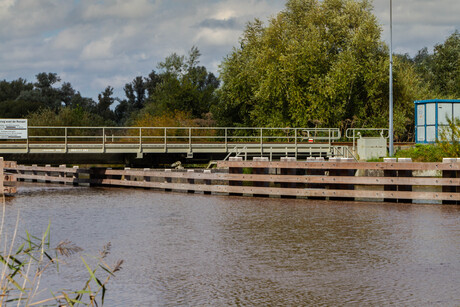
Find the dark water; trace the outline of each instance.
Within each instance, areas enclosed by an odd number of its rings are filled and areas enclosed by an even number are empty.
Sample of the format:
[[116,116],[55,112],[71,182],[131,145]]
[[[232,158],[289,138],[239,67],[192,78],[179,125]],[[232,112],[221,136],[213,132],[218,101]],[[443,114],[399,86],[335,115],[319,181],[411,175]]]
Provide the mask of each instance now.
[[[249,305],[270,306],[402,305],[407,306],[460,306],[460,206],[406,205],[375,203],[353,203],[195,195],[157,192],[145,190],[34,185],[21,186],[18,195],[7,203],[7,222],[13,224],[17,210],[20,209],[20,233],[25,227],[32,233],[40,234],[51,220],[52,242],[68,239],[85,249],[82,255],[97,254],[103,245],[110,241],[113,245],[108,262],[124,259],[123,269],[109,284],[106,302],[108,306],[245,306]],[[41,287],[56,289],[80,287],[88,275],[78,256],[73,256],[59,275],[45,278]]]

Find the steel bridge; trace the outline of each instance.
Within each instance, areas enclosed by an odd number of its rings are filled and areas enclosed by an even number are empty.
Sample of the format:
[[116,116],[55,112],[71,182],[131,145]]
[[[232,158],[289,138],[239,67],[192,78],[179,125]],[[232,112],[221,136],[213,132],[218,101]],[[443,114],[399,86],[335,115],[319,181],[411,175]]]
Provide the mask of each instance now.
[[134,157],[141,160],[147,156],[172,156],[173,161],[182,157],[191,161],[195,159],[226,159],[230,156],[266,156],[271,160],[286,156],[300,158],[312,156],[332,156],[353,157],[352,153],[347,146],[333,144],[341,138],[340,130],[336,128],[274,128],[186,127],[63,127],[29,126],[27,130],[27,138],[16,140],[0,140],[0,156],[16,155],[20,159],[28,156],[37,158],[41,156],[53,157],[57,160],[70,161],[62,156],[71,156],[75,160],[86,158],[99,160],[109,156]]

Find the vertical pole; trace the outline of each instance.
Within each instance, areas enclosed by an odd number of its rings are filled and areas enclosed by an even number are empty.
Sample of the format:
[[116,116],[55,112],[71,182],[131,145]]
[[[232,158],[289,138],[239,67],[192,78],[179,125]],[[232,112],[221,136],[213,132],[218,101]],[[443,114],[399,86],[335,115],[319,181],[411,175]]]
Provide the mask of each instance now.
[[262,157],[263,154],[263,128],[260,128],[260,151]]
[[139,128],[139,152],[142,152],[142,128]]
[[67,153],[68,145],[68,134],[67,127],[65,127],[65,153]]
[[102,144],[103,142],[102,147],[102,152],[105,153],[105,127],[103,127],[102,130]]
[[228,131],[226,127],[225,130],[225,151],[227,154],[228,150],[228,138],[227,140],[228,136]]
[[167,128],[164,128],[164,151],[166,154],[167,150]]
[[297,128],[294,128],[295,138],[295,157],[297,161],[298,154],[298,150],[297,135]]
[[389,156],[393,156],[394,153],[393,148],[393,133],[394,135],[393,128],[393,77],[392,68],[393,64],[392,47],[392,0],[390,0],[390,57],[389,78]]

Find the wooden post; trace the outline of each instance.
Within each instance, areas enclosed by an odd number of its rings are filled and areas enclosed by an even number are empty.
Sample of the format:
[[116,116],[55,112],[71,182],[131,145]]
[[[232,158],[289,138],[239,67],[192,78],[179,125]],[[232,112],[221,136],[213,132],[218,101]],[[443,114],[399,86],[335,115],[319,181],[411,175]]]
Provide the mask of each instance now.
[[[143,176],[143,181],[145,182],[149,182],[151,181],[151,177],[148,174],[150,170],[150,168],[144,168],[143,173],[144,173]],[[144,189],[149,189],[149,187],[145,186],[144,185]]]
[[[172,183],[172,178],[167,176],[166,174],[165,176],[165,181],[163,182],[168,183]],[[173,171],[170,169],[165,169],[165,173],[170,173]],[[165,188],[166,193],[167,192],[171,192],[173,190],[170,188]]]
[[64,170],[59,172],[59,177],[61,180],[60,179],[59,184],[64,184],[64,186],[66,182],[64,181],[66,180],[62,179],[66,177],[65,167],[66,169],[66,164],[62,164],[64,165],[59,165],[59,169],[60,168]]
[[[283,175],[295,175],[297,171],[297,169],[287,167],[289,168],[281,168],[280,170],[280,174]],[[295,188],[297,187],[297,183],[291,183],[281,182],[281,188]],[[294,157],[281,157],[280,160],[282,162],[296,162],[296,158]],[[281,195],[281,198],[296,198],[296,196],[290,195]]]
[[[45,176],[47,177],[51,177],[51,173],[48,169],[46,172],[45,170]],[[52,165],[48,164],[44,166],[47,168],[51,168],[51,166]],[[50,180],[46,180],[45,178],[45,183],[49,183],[51,182]]]
[[[397,176],[400,177],[413,177],[413,175],[412,170],[398,170],[397,172]],[[412,191],[412,185],[398,185],[397,188],[398,191]],[[411,158],[398,158],[398,162],[403,163],[413,162]],[[412,199],[397,199],[398,203],[412,203]]]
[[[192,178],[188,178],[187,181],[188,184],[194,184],[195,182],[196,181]],[[192,169],[188,169],[187,172],[189,174],[193,174],[194,172],[194,170]],[[188,190],[187,189],[187,193],[192,193],[196,192],[192,189]]]
[[[203,172],[205,176],[208,174],[210,175],[212,172],[212,170],[210,169],[205,169]],[[206,179],[204,180],[205,184],[206,185],[210,186],[211,184],[211,179]],[[207,195],[211,194],[211,191],[204,191],[204,194],[208,194]]]
[[[457,176],[459,172],[451,170],[443,170],[442,173],[442,177],[445,178],[458,178]],[[458,192],[458,187],[452,186],[442,186],[442,192]],[[457,158],[443,158],[443,163],[457,163]],[[443,199],[442,204],[455,204],[459,203],[458,201],[444,200]]]
[[[240,167],[232,167],[230,163],[229,169],[229,173],[232,174],[241,174],[243,173],[243,169]],[[242,186],[242,181],[229,180],[229,186]],[[242,157],[230,157],[228,162],[242,162]],[[242,193],[229,193],[230,195],[235,196],[242,196]]]
[[[333,177],[338,176],[342,176],[345,174],[346,170],[338,169],[330,169],[329,172],[329,176]],[[329,189],[331,189],[336,190],[345,189],[346,185],[340,184],[329,184]],[[337,157],[332,157],[330,158],[329,159],[329,163],[339,163],[341,162],[341,158]],[[330,200],[341,201],[348,200],[348,198],[340,197],[329,197]]]
[[[36,170],[32,170],[32,175],[36,176],[38,175]],[[34,182],[38,182],[38,181],[37,179],[33,179],[30,181]],[[39,166],[37,164],[33,164],[32,167],[36,167],[35,168]]]
[[73,174],[72,179],[73,177],[73,182],[71,183],[75,186],[78,186],[80,184],[79,179],[79,174],[78,172],[79,166],[73,166],[73,168],[75,171]]
[[[131,181],[131,177],[130,175],[126,175],[126,172],[123,177],[123,180],[130,181]],[[129,171],[131,168],[129,167],[125,167],[124,169],[125,171]]]
[[[397,177],[397,171],[393,169],[385,169],[384,172],[384,177]],[[397,191],[397,186],[395,185],[385,185],[384,187],[384,191]],[[384,162],[387,163],[392,163],[394,166],[397,161],[397,159],[395,158],[384,158]],[[384,202],[397,202],[397,199],[395,198],[384,198]]]
[[[319,175],[324,176],[325,174],[325,170],[323,169],[307,169],[306,171],[306,175],[308,176],[315,175]],[[326,185],[322,184],[315,183],[311,183],[306,185],[307,190],[308,189],[324,189]],[[324,158],[322,157],[318,157],[316,158],[312,157],[308,157],[306,162],[324,162]],[[309,199],[320,200],[324,200],[327,198],[323,197],[308,197]]]
[[[252,174],[264,175],[268,175],[269,173],[269,168],[253,168],[252,170]],[[254,181],[253,184],[254,187],[269,187],[269,182],[264,182]],[[254,157],[253,160],[255,162],[268,162],[268,157]],[[253,194],[254,197],[267,197],[270,195],[264,194]]]

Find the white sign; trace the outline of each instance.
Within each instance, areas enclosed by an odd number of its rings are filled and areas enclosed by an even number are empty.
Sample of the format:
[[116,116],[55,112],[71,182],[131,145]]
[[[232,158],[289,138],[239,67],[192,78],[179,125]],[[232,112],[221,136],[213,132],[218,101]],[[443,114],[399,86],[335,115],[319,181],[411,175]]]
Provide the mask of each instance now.
[[28,137],[27,123],[27,119],[0,119],[0,139],[27,139]]

